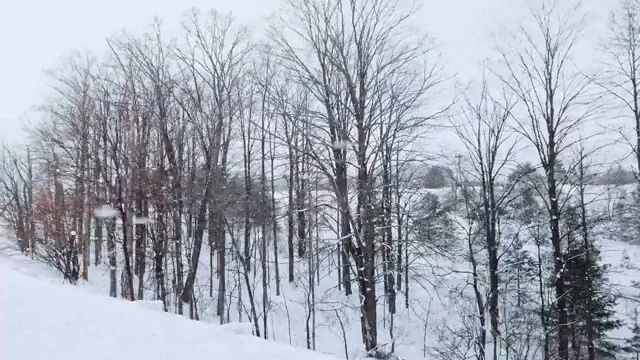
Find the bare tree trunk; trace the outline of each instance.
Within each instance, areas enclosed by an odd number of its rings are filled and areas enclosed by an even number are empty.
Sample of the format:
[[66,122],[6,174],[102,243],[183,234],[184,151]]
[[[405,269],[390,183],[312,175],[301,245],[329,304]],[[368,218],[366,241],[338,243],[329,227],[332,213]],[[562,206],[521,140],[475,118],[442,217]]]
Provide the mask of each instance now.
[[396,200],[395,213],[397,225],[397,250],[396,259],[397,263],[396,276],[397,276],[396,283],[398,292],[402,290],[403,258],[403,227],[404,223],[403,221],[404,217],[402,213],[402,208],[401,204],[402,198],[402,194],[400,190],[400,152],[396,150],[395,159],[395,194]]
[[[232,229],[228,230],[232,238],[232,248],[236,256],[241,276],[247,291],[251,321],[253,325],[253,329],[255,337],[261,337],[261,334],[259,320],[257,313],[254,293],[251,285],[250,270],[247,265],[249,261],[243,259],[244,253],[240,248],[240,245],[238,239],[236,239]],[[242,312],[245,308],[242,299],[242,294],[243,292],[241,279],[238,276],[238,299],[239,321],[242,321]]]
[[222,215],[217,215],[216,232],[216,248],[218,256],[217,264],[218,272],[218,289],[217,314],[222,322],[224,318],[225,303],[226,285],[226,237]]
[[157,232],[153,240],[154,264],[154,270],[156,285],[156,298],[162,301],[164,312],[168,311],[167,295],[165,279],[166,275],[165,269],[166,247],[168,236],[167,226],[165,220],[166,211],[161,199],[155,209],[157,226]]
[[87,173],[88,165],[88,147],[89,139],[87,119],[82,119],[82,136],[79,161],[78,188],[77,198],[78,224],[77,230],[82,249],[82,269],[81,276],[83,280],[87,281],[89,277],[90,255],[90,229],[91,223],[86,204],[87,195],[86,182],[88,179]]
[[[209,297],[213,299],[214,287],[214,260],[216,248],[217,239],[215,233],[216,230],[215,225],[215,212],[214,208],[217,195],[212,196],[208,205],[207,222],[207,235],[209,250]],[[214,193],[217,191],[214,189]]]
[[[193,293],[202,246],[204,233],[206,225],[206,210],[210,195],[211,189],[210,179],[206,180],[204,193],[201,200],[197,211],[196,224],[193,249],[188,274],[181,295],[183,302],[190,303],[193,299]],[[205,171],[211,172],[210,167]]]
[[[276,296],[280,296],[281,288],[278,245],[278,219],[277,221],[278,213],[276,208],[275,177],[275,160],[276,144],[272,132],[269,136],[270,146],[270,162],[271,184],[271,201],[272,217],[271,219],[272,225],[273,252],[274,258],[275,279],[276,291]],[[275,123],[273,132],[277,132],[277,123]]]
[[295,230],[294,213],[294,176],[295,172],[294,167],[295,158],[293,154],[293,150],[290,144],[289,149],[289,158],[288,197],[287,220],[287,224],[288,263],[288,280],[291,284],[294,280],[294,234]]
[[297,243],[298,257],[302,259],[306,256],[308,243],[307,238],[307,219],[308,205],[306,200],[308,183],[308,174],[304,172],[305,153],[297,157],[296,161],[295,170],[296,198],[296,209],[295,207],[297,222]]
[[342,250],[341,254],[342,258],[342,285],[347,296],[352,295],[351,278],[351,268],[350,255],[352,252],[352,242],[350,220],[351,215],[350,213],[348,199],[348,186],[346,162],[346,155],[342,153],[336,162],[336,180],[338,191],[338,196],[342,198],[339,200],[341,213],[340,218],[341,222],[340,226],[341,244]]
[[117,192],[118,195],[117,202],[120,212],[120,216],[123,226],[123,237],[122,246],[124,261],[124,267],[122,284],[122,296],[133,302],[135,299],[133,284],[133,274],[131,262],[131,248],[133,232],[132,215],[126,204],[127,204],[123,194],[125,190],[122,183],[122,179],[118,179]]
[[146,222],[136,224],[135,233],[136,231],[136,274],[138,277],[138,287],[137,300],[144,300],[144,280],[146,269],[146,258],[147,226],[146,221],[149,215],[148,202],[141,199],[144,197],[141,191],[138,193],[137,208],[142,218],[141,222]]
[[548,360],[550,356],[550,337],[548,313],[549,311],[545,299],[545,281],[543,269],[543,261],[541,249],[542,243],[542,239],[538,228],[534,236],[534,240],[536,244],[537,254],[537,271],[538,293],[540,304],[539,310],[540,322],[544,334],[543,347],[543,359]]
[[476,251],[473,245],[475,241],[476,231],[475,227],[476,225],[473,219],[473,213],[476,209],[474,204],[466,188],[468,184],[464,184],[463,192],[464,196],[466,218],[467,222],[466,237],[468,257],[471,267],[472,286],[475,300],[478,319],[478,331],[477,338],[475,339],[476,357],[479,360],[485,360],[486,355],[487,332],[486,327],[486,311],[485,302],[480,285],[480,278],[478,262],[476,258]]
[[[95,144],[94,147],[94,172],[93,176],[94,186],[94,201],[90,203],[97,207],[100,203],[105,204],[106,194],[103,194],[103,187],[100,183],[100,173],[103,171],[99,153],[99,139],[97,134],[94,139]],[[102,255],[103,229],[104,225],[102,221],[97,220],[95,223],[94,235],[95,239],[94,250],[94,265],[99,266],[102,261]]]
[[117,297],[117,277],[116,273],[117,269],[117,254],[115,242],[115,218],[108,220],[107,225],[107,251],[109,260],[110,295],[112,297]]
[[[106,243],[110,272],[110,296],[115,298],[117,295],[117,264],[116,233],[116,218],[114,217],[107,220],[107,245]],[[113,159],[108,158],[108,149],[109,149],[107,120],[105,116],[102,132],[103,142],[102,166],[104,183],[108,184],[111,180],[112,174]],[[112,203],[113,197],[113,189],[110,187],[105,187],[105,191],[106,199],[109,199],[109,203]]]
[[36,235],[36,223],[34,211],[34,193],[33,170],[33,163],[32,159],[31,150],[28,146],[26,155],[27,159],[27,185],[27,198],[29,233],[29,248],[30,254],[33,260],[35,251]]
[[[312,216],[311,211],[306,213],[308,224],[308,232],[307,236],[308,242],[307,249],[309,250],[306,257],[308,270],[307,275],[308,288],[307,299],[307,315],[305,324],[306,330],[307,349],[316,350],[316,322],[315,277],[315,270],[314,257],[312,253],[313,248],[312,223]],[[311,189],[309,188],[307,192],[308,208],[312,208],[311,199]],[[303,172],[308,173],[310,169],[304,165]]]
[[389,312],[392,317],[396,312],[396,292],[394,271],[396,270],[395,263],[395,255],[391,220],[392,218],[392,197],[391,193],[392,189],[391,178],[391,145],[387,144],[384,149],[383,156],[383,220],[382,225],[384,237],[383,244],[383,257],[385,266],[385,293],[387,297]]
[[[266,214],[268,209],[267,192],[266,165],[266,125],[265,121],[266,113],[266,103],[267,101],[266,94],[269,90],[266,85],[262,97],[261,122],[260,153],[261,157],[260,182],[261,186],[261,211],[264,215],[260,216],[261,224],[261,244],[260,251],[262,279],[262,298],[263,314],[262,318],[263,322],[263,335],[264,339],[268,339],[268,287],[267,258],[267,227],[268,221],[272,218]],[[270,210],[275,212],[275,209]],[[273,240],[276,241],[275,237]]]
[[244,149],[244,178],[245,182],[244,211],[244,228],[243,261],[246,262],[245,266],[248,272],[251,270],[251,236],[252,222],[251,217],[253,212],[251,208],[252,194],[251,163],[250,152],[251,154],[251,140],[250,123],[245,131],[249,134],[243,134]]

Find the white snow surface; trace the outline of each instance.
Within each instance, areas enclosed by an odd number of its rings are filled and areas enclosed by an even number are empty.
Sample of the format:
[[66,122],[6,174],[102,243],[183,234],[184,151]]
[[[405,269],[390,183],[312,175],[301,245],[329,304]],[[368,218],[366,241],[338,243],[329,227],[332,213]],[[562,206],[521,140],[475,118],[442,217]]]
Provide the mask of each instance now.
[[1,241],[0,254],[0,360],[37,360],[41,359],[58,360],[87,360],[133,360],[143,359],[166,360],[190,359],[281,360],[330,360],[334,357],[260,339],[247,335],[238,335],[222,326],[187,320],[178,316],[152,310],[138,304],[111,298],[89,292],[82,288],[63,284],[44,268],[9,250],[6,241]]

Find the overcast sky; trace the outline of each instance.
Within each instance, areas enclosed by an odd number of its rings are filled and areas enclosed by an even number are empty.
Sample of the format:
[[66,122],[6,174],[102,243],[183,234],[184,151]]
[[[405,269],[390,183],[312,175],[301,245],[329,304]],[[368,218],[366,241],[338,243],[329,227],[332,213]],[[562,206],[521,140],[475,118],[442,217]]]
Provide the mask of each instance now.
[[[43,100],[42,96],[47,87],[47,80],[44,71],[55,66],[57,61],[75,49],[86,48],[100,50],[105,48],[105,38],[115,34],[124,28],[135,30],[147,27],[156,15],[167,23],[176,23],[181,15],[192,7],[198,7],[204,10],[214,8],[221,12],[232,11],[237,19],[247,24],[260,27],[266,17],[278,9],[281,0],[111,0],[107,1],[89,0],[0,0],[0,141],[11,142],[20,140],[23,121],[38,116],[33,107]],[[496,46],[505,42],[527,12],[526,0],[424,0],[424,5],[415,20],[433,37],[438,48],[442,53],[446,71],[452,74],[457,72],[459,81],[466,82],[478,76],[481,62],[484,58],[494,56]],[[597,24],[610,9],[612,5],[603,5],[603,0],[590,0],[586,3],[598,4],[591,9],[588,35],[592,37]]]
[[195,6],[205,9],[213,7],[223,12],[234,11],[236,17],[247,22],[254,22],[267,14],[274,8],[278,0],[113,0],[106,1],[88,0],[0,0],[0,140],[13,141],[20,137],[20,130],[23,120],[33,115],[33,108],[42,98],[42,94],[46,87],[46,78],[43,73],[46,69],[53,67],[60,58],[79,48],[102,49],[106,45],[104,39],[118,32],[124,28],[135,29],[149,25],[156,15],[169,22],[176,21],[183,12]]

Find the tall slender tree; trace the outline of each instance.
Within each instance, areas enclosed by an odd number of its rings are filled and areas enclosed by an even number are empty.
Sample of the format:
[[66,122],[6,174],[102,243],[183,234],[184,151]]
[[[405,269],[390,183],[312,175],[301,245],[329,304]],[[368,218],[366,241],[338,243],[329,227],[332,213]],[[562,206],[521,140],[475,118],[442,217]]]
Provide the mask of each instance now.
[[562,211],[562,197],[567,177],[558,172],[562,154],[575,140],[571,138],[580,124],[585,122],[594,111],[593,102],[589,103],[588,92],[590,81],[576,69],[572,69],[569,59],[579,38],[580,29],[576,23],[576,14],[580,12],[579,7],[562,8],[558,2],[544,1],[540,10],[533,10],[533,29],[522,29],[525,47],[513,55],[503,52],[503,58],[509,74],[501,79],[513,92],[522,106],[523,116],[513,116],[519,133],[529,142],[534,149],[545,175],[545,184],[541,195],[547,210],[551,241],[553,249],[554,267],[555,304],[557,312],[557,345],[559,359],[569,359],[569,327],[565,286],[566,258],[560,226]]

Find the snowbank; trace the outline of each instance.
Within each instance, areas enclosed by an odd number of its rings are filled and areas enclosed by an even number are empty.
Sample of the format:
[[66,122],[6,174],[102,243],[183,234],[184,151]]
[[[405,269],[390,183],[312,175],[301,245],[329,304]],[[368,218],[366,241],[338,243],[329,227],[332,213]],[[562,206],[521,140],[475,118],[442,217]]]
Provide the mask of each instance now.
[[180,317],[151,310],[139,305],[87,292],[80,288],[58,284],[31,276],[21,271],[4,257],[0,256],[0,360],[34,360],[38,359],[65,360],[133,360],[143,359],[166,360],[190,359],[281,360],[332,360],[332,357],[263,340],[251,336],[233,334],[218,326],[188,320]]

